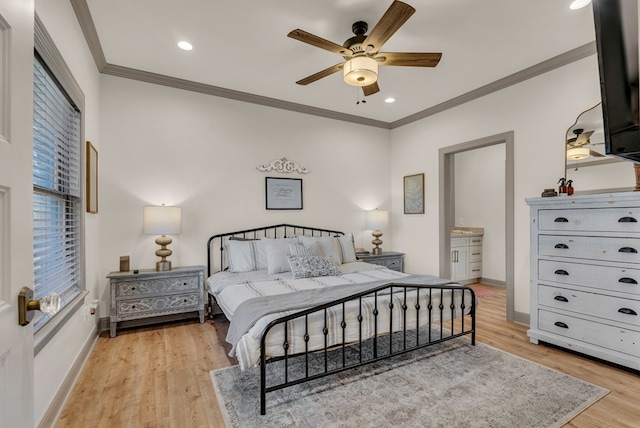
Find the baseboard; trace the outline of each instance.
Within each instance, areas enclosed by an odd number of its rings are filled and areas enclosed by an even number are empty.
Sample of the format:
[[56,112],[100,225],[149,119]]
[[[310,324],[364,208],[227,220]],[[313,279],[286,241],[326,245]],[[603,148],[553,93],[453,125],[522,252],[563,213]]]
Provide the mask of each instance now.
[[73,388],[77,379],[81,372],[98,339],[99,335],[98,327],[96,325],[85,343],[70,370],[56,394],[50,405],[37,425],[40,428],[45,428],[54,427],[67,399]]
[[518,312],[514,312],[514,317],[513,321],[517,323],[524,324],[522,325],[529,326],[530,324],[530,315],[525,313]]
[[499,286],[507,288],[506,287],[506,281],[497,280],[488,278],[481,277],[480,282],[485,284]]

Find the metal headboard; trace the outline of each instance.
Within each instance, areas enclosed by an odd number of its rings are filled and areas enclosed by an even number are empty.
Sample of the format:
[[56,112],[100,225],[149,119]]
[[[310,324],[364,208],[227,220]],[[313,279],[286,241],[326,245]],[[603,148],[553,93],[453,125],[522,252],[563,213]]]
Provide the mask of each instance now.
[[[229,266],[224,248],[224,242],[232,237],[248,239],[257,239],[265,237],[276,238],[284,238],[296,236],[307,236],[318,237],[327,236],[344,235],[344,232],[305,226],[301,226],[286,224],[275,225],[218,234],[211,236],[207,242],[207,277],[211,276],[212,273],[224,270]],[[219,250],[219,254],[215,252]]]

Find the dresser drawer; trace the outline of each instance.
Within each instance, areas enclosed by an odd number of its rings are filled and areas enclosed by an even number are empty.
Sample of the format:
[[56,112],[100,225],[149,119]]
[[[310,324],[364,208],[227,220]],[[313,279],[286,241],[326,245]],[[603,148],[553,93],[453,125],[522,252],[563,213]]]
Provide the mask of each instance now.
[[181,292],[196,291],[199,289],[199,277],[191,275],[191,276],[168,278],[159,278],[152,281],[146,280],[138,280],[117,282],[116,293],[116,297],[140,296],[156,294],[177,293]]
[[469,245],[472,246],[480,246],[481,248],[483,241],[483,237],[481,236],[474,236],[468,238],[469,240]]
[[590,231],[613,232],[640,232],[640,207],[623,208],[602,208],[580,209],[563,209],[539,210],[538,227],[539,230],[560,231]]
[[640,301],[609,296],[543,285],[539,285],[538,290],[538,301],[539,305],[588,315],[616,322],[628,324],[640,328]]
[[472,246],[471,248],[470,246],[469,261],[472,262],[477,262],[482,261],[482,246]]
[[369,263],[373,263],[379,265],[384,266],[392,270],[397,270],[397,271],[401,270],[402,266],[402,261],[398,258],[394,258],[392,259],[383,259],[372,261],[368,261]]
[[607,324],[594,322],[567,315],[544,310],[538,310],[538,327],[540,330],[577,340],[637,357],[640,357],[640,331],[623,328]]
[[640,270],[624,268],[619,268],[578,263],[543,260],[539,260],[538,272],[538,276],[540,280],[572,285],[579,285],[605,291],[612,291],[631,294],[630,295],[640,296]]
[[198,293],[191,293],[189,294],[179,294],[164,296],[124,300],[117,302],[117,316],[122,319],[130,315],[137,315],[149,313],[154,316],[174,312],[182,312],[190,310],[200,310],[203,303]]
[[604,237],[582,236],[544,235],[539,235],[538,240],[538,251],[540,255],[600,260],[630,263],[640,263],[640,239],[636,238],[614,238]]

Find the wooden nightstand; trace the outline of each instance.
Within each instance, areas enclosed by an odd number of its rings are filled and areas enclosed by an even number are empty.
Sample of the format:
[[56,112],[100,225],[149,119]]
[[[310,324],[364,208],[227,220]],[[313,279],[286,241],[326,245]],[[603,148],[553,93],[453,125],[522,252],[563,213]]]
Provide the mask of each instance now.
[[142,319],[167,315],[194,312],[198,312],[200,324],[204,322],[205,309],[204,304],[204,266],[178,267],[168,271],[141,270],[136,275],[132,272],[111,272],[107,276],[110,280],[111,302],[110,325],[110,337],[116,337],[117,322]]
[[403,263],[405,253],[395,252],[384,252],[379,255],[370,254],[364,255],[357,255],[358,259],[364,262],[384,266],[392,270],[395,270],[400,272],[404,272]]

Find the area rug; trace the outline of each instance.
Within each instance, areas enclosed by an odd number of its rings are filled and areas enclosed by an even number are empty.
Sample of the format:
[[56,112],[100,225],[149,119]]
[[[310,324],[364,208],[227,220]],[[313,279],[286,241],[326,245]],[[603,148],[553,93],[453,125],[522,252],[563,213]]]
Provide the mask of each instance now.
[[212,371],[211,376],[220,407],[227,427],[380,427],[384,426],[405,427],[560,427],[609,392],[605,389],[482,344],[471,346],[468,339],[458,339],[384,361],[267,394],[267,413],[263,417],[259,413],[259,370],[255,368],[242,372],[235,366]]

